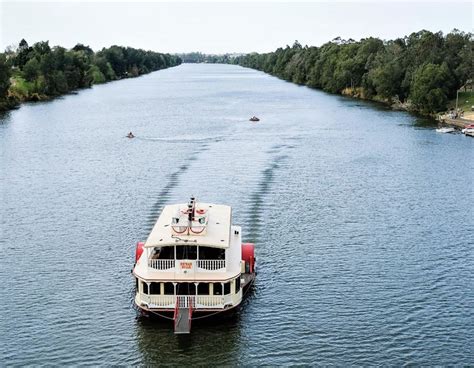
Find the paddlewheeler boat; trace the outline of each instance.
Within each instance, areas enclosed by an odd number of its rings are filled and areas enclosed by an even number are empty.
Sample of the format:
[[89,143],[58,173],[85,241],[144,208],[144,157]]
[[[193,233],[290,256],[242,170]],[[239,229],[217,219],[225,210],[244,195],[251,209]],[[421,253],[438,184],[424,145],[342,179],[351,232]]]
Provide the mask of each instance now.
[[145,242],[138,242],[136,246],[135,263],[132,273],[136,280],[135,305],[146,315],[154,315],[174,321],[174,333],[190,333],[192,319],[202,318],[234,310],[240,305],[246,292],[256,278],[255,264],[254,243],[242,243],[241,227],[232,225],[232,211],[230,206],[205,203],[199,203],[192,197],[188,204],[166,205]]

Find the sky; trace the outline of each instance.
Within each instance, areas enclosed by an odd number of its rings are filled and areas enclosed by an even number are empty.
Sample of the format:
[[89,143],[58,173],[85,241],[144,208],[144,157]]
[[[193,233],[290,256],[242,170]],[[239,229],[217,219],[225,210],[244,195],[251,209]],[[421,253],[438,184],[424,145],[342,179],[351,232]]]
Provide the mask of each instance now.
[[108,0],[97,2],[92,0],[80,1],[55,0],[51,2],[14,0],[0,0],[0,49],[4,50],[7,46],[18,44],[23,37],[30,43],[49,39],[50,45],[60,45],[71,49],[76,43],[82,43],[96,50],[116,44],[163,52],[174,53],[196,51],[207,53],[217,53],[268,52],[292,44],[296,40],[305,45],[318,46],[337,37],[357,40],[371,36],[383,39],[394,39],[424,29],[446,33],[456,28],[466,32],[473,32],[474,2],[444,1],[346,1],[316,1],[291,2],[266,0],[259,2],[244,0],[239,2],[216,0],[210,2],[188,1],[175,1],[171,2],[147,0],[140,2],[114,1]]

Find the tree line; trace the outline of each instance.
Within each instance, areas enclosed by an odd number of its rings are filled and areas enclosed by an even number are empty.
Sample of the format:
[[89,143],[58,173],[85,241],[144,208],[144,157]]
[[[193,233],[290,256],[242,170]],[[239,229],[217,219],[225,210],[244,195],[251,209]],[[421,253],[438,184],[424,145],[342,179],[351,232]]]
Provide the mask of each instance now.
[[179,56],[114,45],[96,52],[89,47],[79,43],[70,50],[60,46],[51,47],[48,41],[37,42],[31,46],[23,38],[16,49],[10,48],[0,55],[0,110],[8,109],[22,101],[46,99],[64,94],[71,91],[114,80],[142,75],[154,71],[178,65],[182,62]]
[[177,55],[182,59],[182,63],[231,63],[233,59],[237,56],[243,54],[207,54],[199,52],[190,52],[188,53],[182,53]]
[[296,41],[292,47],[279,48],[274,52],[260,54],[254,53],[233,58],[231,62],[243,66],[257,69],[295,83],[321,89],[328,92],[347,94],[356,97],[382,101],[388,103],[401,103],[407,109],[427,114],[445,110],[449,99],[456,98],[456,90],[469,85],[472,90],[473,70],[473,34],[455,30],[445,35],[440,32],[434,33],[424,30],[405,37],[387,41],[372,37],[356,41],[337,38],[319,47],[304,47]]

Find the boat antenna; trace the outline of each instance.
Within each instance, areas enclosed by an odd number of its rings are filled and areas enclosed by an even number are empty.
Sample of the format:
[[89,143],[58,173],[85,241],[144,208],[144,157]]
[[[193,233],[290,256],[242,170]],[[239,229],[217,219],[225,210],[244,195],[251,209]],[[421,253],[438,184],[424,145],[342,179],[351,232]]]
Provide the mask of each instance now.
[[191,196],[190,200],[190,204],[192,204],[192,218],[196,217],[195,216],[195,212],[196,198],[193,196]]

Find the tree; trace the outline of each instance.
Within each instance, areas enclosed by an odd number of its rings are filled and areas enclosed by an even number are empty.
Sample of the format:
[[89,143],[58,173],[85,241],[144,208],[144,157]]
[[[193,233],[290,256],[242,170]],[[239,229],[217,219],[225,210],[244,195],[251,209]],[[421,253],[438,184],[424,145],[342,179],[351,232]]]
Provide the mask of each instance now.
[[15,59],[15,65],[22,69],[29,59],[33,50],[28,44],[26,40],[22,39],[19,44],[17,51],[17,55]]
[[10,66],[8,64],[4,54],[0,54],[0,102],[6,100],[8,95],[8,90],[10,86],[10,82],[11,70]]
[[92,56],[94,53],[92,49],[88,46],[86,46],[80,43],[77,43],[72,49],[72,51],[81,52],[82,52],[90,56]]
[[440,111],[446,108],[448,89],[447,87],[450,83],[450,74],[446,63],[439,65],[427,63],[419,67],[414,74],[414,80],[410,97],[414,105],[424,112],[429,113]]
[[113,46],[96,53],[89,47],[79,43],[69,50],[59,46],[50,47],[48,41],[37,42],[31,48],[24,38],[15,49],[8,52],[8,57],[1,55],[0,66],[0,109],[6,108],[3,102],[7,95],[10,84],[10,77],[12,66],[18,66],[18,70],[15,70],[15,82],[11,89],[12,95],[21,100],[36,100],[59,95],[75,89],[88,87],[95,83],[101,83],[121,77],[132,77],[152,71],[180,64],[182,60],[176,56],[127,47]]
[[[230,62],[260,70],[297,83],[335,93],[340,93],[349,86],[358,94],[367,98],[380,97],[387,100],[397,97],[400,101],[404,101],[409,97],[413,99],[417,110],[425,112],[433,112],[443,108],[448,98],[455,96],[457,90],[469,80],[474,80],[472,63],[474,43],[472,33],[465,33],[455,30],[445,36],[440,32],[436,33],[424,30],[392,41],[385,41],[375,38],[369,38],[358,41],[342,39],[338,37],[319,47],[303,47],[296,41],[292,47],[279,48],[273,52],[262,54],[252,53],[234,58]],[[438,71],[440,75],[435,75],[432,71]]]
[[37,59],[36,58],[32,58],[24,65],[23,70],[23,74],[24,78],[28,81],[33,81],[39,76],[40,72],[40,65]]

